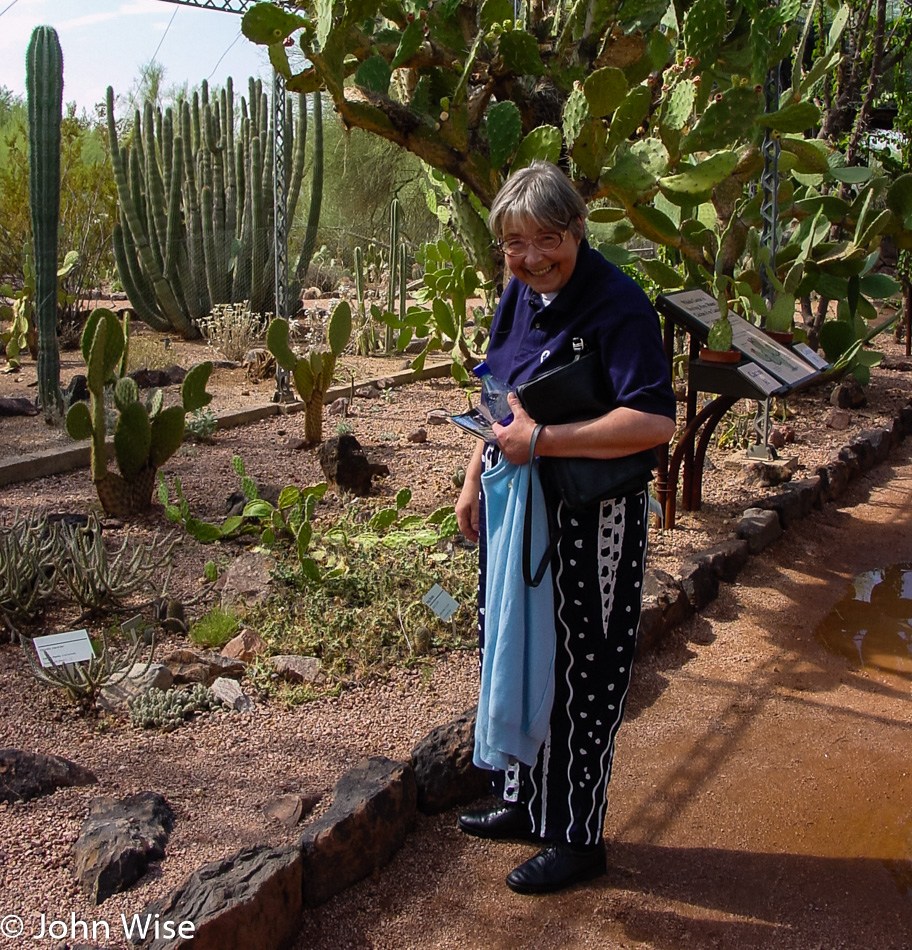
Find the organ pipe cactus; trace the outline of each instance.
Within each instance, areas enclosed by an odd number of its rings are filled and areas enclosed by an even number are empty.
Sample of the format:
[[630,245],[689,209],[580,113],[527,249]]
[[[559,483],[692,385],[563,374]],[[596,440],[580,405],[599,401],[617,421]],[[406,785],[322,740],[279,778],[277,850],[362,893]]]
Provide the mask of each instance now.
[[37,371],[40,405],[47,416],[62,407],[59,352],[57,338],[57,262],[60,197],[60,156],[63,77],[63,56],[56,31],[50,26],[40,26],[33,31],[26,55],[26,77],[29,145],[30,205],[32,223],[35,279],[35,311],[38,334],[38,364]]
[[289,345],[289,324],[285,319],[272,320],[267,331],[267,346],[281,368],[291,373],[297,391],[305,405],[305,440],[311,443],[322,442],[322,409],[326,392],[332,383],[336,361],[348,344],[352,334],[352,316],[349,304],[343,300],[336,307],[330,317],[327,328],[328,349],[311,349],[305,356],[297,356]]
[[[269,103],[261,82],[250,79],[249,96],[237,108],[231,79],[217,96],[210,96],[208,86],[178,107],[155,111],[149,102],[135,117],[133,138],[129,148],[119,145],[115,120],[113,88],[107,90],[107,117],[121,217],[114,231],[114,249],[118,273],[138,317],[153,328],[194,339],[200,334],[198,323],[215,305],[248,301],[253,313],[272,311],[274,299],[274,243],[273,150]],[[290,172],[287,209],[289,222],[294,218],[303,177],[307,121],[306,97],[298,96],[296,116],[289,99],[286,118],[285,165]],[[315,182],[311,218],[319,212],[321,183]]]
[[124,332],[112,311],[97,308],[87,322],[82,339],[82,351],[87,367],[87,383],[90,394],[90,404],[76,403],[69,409],[66,420],[67,431],[75,440],[92,439],[92,478],[104,511],[112,517],[127,518],[150,507],[157,469],[177,451],[183,438],[186,414],[205,407],[213,398],[204,390],[213,366],[211,362],[200,363],[188,372],[182,385],[180,405],[164,408],[161,391],[156,391],[149,407],[140,402],[138,387],[133,379],[121,376],[114,382],[114,400],[118,415],[113,438],[115,458],[120,474],[108,470],[105,440],[105,390],[122,362],[125,346]]

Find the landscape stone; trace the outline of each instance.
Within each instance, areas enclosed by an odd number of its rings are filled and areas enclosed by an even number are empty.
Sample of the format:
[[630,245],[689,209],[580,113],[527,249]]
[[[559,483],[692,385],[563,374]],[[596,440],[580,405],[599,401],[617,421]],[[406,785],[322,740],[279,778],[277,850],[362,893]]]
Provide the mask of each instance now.
[[683,561],[676,578],[695,611],[699,611],[718,596],[719,579],[714,571],[710,562],[696,558],[688,558]]
[[278,822],[288,829],[292,828],[300,822],[305,815],[311,811],[320,800],[320,795],[303,796],[296,794],[287,794],[271,800],[262,807],[267,818]]
[[450,417],[450,413],[444,409],[435,409],[429,411],[426,415],[426,422],[427,426],[445,425],[448,421]]
[[183,884],[161,900],[149,905],[139,916],[158,914],[161,920],[190,921],[194,924],[193,936],[187,938],[155,939],[153,933],[132,942],[145,950],[242,950],[273,950],[291,945],[299,928],[302,909],[301,855],[298,848],[274,848],[258,844],[199,868]]
[[843,409],[855,409],[862,408],[867,405],[867,396],[861,384],[853,377],[849,377],[834,387],[830,400],[833,406]]
[[833,501],[839,498],[847,488],[850,481],[850,473],[848,465],[837,458],[832,458],[825,464],[817,467],[816,473],[821,479],[821,501]]
[[427,429],[423,427],[419,427],[408,434],[407,441],[411,443],[426,443],[428,439]]
[[350,398],[342,396],[334,400],[329,406],[327,410],[329,415],[338,416],[347,416],[350,403]]
[[270,571],[275,567],[275,559],[258,552],[248,552],[236,558],[223,576],[224,580],[221,592],[221,608],[226,609],[241,601],[250,605],[262,602],[271,594],[273,582]]
[[251,697],[247,696],[237,681],[226,677],[218,677],[212,683],[210,687],[214,696],[228,708],[238,712],[250,712],[254,707],[254,702]]
[[884,429],[877,428],[862,430],[856,438],[856,441],[865,443],[870,446],[873,452],[874,460],[874,464],[878,464],[886,460],[889,454],[891,443],[890,434]]
[[417,793],[414,771],[411,766],[379,756],[364,760],[343,775],[336,783],[332,805],[326,813],[305,830],[300,843],[302,862],[304,905],[312,907],[321,904],[379,868],[386,865],[403,843],[415,817]]
[[91,805],[89,815],[74,846],[76,874],[84,893],[97,905],[116,893],[124,891],[143,876],[150,862],[164,858],[166,842],[174,825],[174,814],[167,802],[160,794],[147,791],[120,800],[110,797],[96,799]]
[[174,684],[174,675],[170,667],[162,663],[153,663],[146,668],[146,663],[136,663],[126,678],[115,684],[102,689],[99,698],[99,706],[110,709],[125,709],[129,703],[150,689],[154,688],[165,691]]
[[822,481],[819,474],[805,479],[791,483],[786,489],[776,495],[756,501],[754,507],[777,512],[782,527],[786,528],[795,522],[808,516],[814,507],[820,503],[822,492]]
[[360,497],[368,495],[371,489],[372,479],[376,476],[389,475],[388,465],[369,462],[356,438],[351,433],[326,439],[319,447],[318,454],[320,465],[326,479],[341,490],[350,492]]
[[826,427],[839,431],[845,430],[849,426],[851,419],[851,415],[847,410],[835,408],[830,411],[825,420]]
[[667,632],[682,622],[693,613],[693,608],[679,582],[668,572],[658,569],[646,569],[643,588],[643,599],[637,641],[637,652],[643,654],[656,648]]
[[278,655],[270,658],[270,664],[278,676],[292,683],[312,683],[317,682],[322,678],[321,669],[321,662],[318,658],[295,655]]
[[258,656],[266,652],[268,647],[265,641],[252,629],[246,627],[224,646],[221,652],[222,656],[230,659],[239,660],[245,663],[253,662]]
[[97,782],[96,776],[90,771],[67,759],[58,756],[27,752],[11,748],[0,749],[0,802],[23,802],[52,793],[59,788],[90,785]]
[[199,683],[209,686],[219,677],[242,678],[246,673],[246,664],[241,661],[214,654],[202,654],[186,649],[179,649],[164,657],[162,662],[168,666],[172,673],[174,685],[181,685]]
[[735,580],[743,567],[747,564],[750,554],[747,542],[743,539],[731,538],[693,556],[695,560],[707,564],[717,578],[722,581],[730,583]]
[[747,541],[749,550],[752,555],[758,554],[781,537],[783,530],[778,513],[775,511],[754,507],[745,510],[735,529],[736,536]]
[[478,768],[473,762],[476,709],[472,708],[452,721],[430,731],[412,750],[411,757],[417,788],[417,809],[425,814],[437,814],[457,805],[469,803],[491,791],[491,776],[489,772]]

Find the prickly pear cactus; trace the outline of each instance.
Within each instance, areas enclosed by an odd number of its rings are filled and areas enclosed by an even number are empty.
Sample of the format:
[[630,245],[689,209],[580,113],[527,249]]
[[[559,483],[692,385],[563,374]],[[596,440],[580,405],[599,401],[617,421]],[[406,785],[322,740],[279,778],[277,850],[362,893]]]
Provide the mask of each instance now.
[[695,0],[685,16],[683,27],[684,44],[687,55],[695,59],[709,63],[713,60],[723,42],[727,28],[725,0]]
[[[75,403],[67,413],[66,428],[73,439],[92,439],[92,478],[104,511],[112,517],[127,518],[148,508],[151,503],[157,469],[178,450],[183,437],[186,413],[207,404],[212,398],[204,389],[213,365],[209,362],[200,364],[188,372],[182,387],[182,405],[163,409],[161,391],[153,395],[149,409],[139,399],[139,391],[135,381],[128,377],[114,378],[115,369],[121,367],[125,344],[123,331],[114,313],[100,308],[94,311],[83,332],[82,348],[87,367],[87,384],[90,394],[90,404]],[[118,414],[113,437],[115,458],[120,474],[108,470],[105,440],[105,390],[112,382],[114,390],[114,404]]]
[[291,373],[297,391],[305,405],[305,440],[315,444],[322,441],[322,411],[325,395],[332,383],[336,361],[350,341],[352,330],[352,316],[350,306],[345,300],[337,305],[330,318],[327,328],[328,350],[313,349],[303,356],[298,356],[289,345],[289,326],[286,320],[279,318],[270,322],[267,332],[267,347],[281,368]]
[[682,152],[710,151],[723,148],[744,140],[746,129],[750,129],[755,119],[763,110],[763,95],[752,86],[737,86],[716,97],[706,108],[693,130],[685,136],[681,143]]
[[501,168],[519,144],[522,134],[522,119],[518,108],[511,100],[492,105],[487,112],[486,127],[490,152],[491,165],[495,168]]

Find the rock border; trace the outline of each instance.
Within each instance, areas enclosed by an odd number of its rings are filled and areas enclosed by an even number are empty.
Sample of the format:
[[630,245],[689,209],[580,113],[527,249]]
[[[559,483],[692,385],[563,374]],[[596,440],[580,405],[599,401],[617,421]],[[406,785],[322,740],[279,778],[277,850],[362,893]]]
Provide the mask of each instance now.
[[[282,950],[293,942],[306,909],[318,906],[388,863],[407,837],[417,812],[435,814],[482,797],[490,788],[487,773],[473,766],[474,709],[432,731],[414,748],[408,764],[376,756],[364,760],[337,780],[330,809],[303,832],[297,848],[252,847],[198,869],[182,886],[144,911],[162,920],[193,921],[194,935],[133,942],[149,950],[203,950],[247,950],[250,935],[255,933],[258,950]],[[854,480],[884,461],[912,430],[912,400],[886,428],[865,430],[836,452],[808,478],[786,484],[781,492],[759,499],[743,513],[729,538],[705,551],[687,557],[676,574],[648,569],[637,650],[650,651],[675,627],[716,598],[720,582],[732,582],[752,557],[776,542],[790,526],[843,495]]]
[[[90,466],[91,446],[86,443],[62,449],[53,449],[23,456],[0,463],[0,486],[61,474]],[[250,424],[270,417],[297,413],[304,410],[305,404],[299,401],[289,403],[273,403],[224,413],[217,416],[217,430]],[[373,385],[392,388],[427,379],[440,378],[450,374],[451,363],[442,363],[425,367],[421,371],[407,370],[357,383],[356,388]],[[335,399],[351,394],[351,384],[329,388],[324,398],[324,405],[332,403]],[[106,443],[108,461],[114,457],[113,439],[109,438]]]

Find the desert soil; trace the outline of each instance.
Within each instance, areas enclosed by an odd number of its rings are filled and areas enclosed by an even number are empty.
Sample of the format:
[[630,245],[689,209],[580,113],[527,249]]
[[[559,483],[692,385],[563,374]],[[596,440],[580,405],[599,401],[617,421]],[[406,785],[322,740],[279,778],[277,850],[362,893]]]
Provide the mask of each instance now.
[[[644,948],[908,949],[912,918],[912,790],[908,774],[909,676],[853,667],[822,649],[813,629],[858,571],[912,560],[912,468],[908,441],[836,505],[828,505],[751,564],[707,610],[638,662],[626,727],[621,731],[606,826],[610,869],[607,878],[552,898],[520,898],[502,884],[509,869],[532,854],[530,847],[470,840],[455,831],[455,813],[417,819],[415,832],[387,869],[306,916],[295,950],[354,948]],[[326,796],[341,773],[367,754],[403,759],[426,732],[475,704],[476,660],[470,652],[439,656],[429,674],[403,671],[289,711],[264,701],[251,716],[204,719],[170,734],[140,733],[118,718],[80,719],[30,679],[18,647],[0,646],[0,745],[64,755],[95,771],[101,782],[21,805],[0,805],[0,917],[18,914],[35,933],[41,915],[115,923],[180,884],[195,867],[257,842],[292,844],[299,834],[265,818],[262,806],[283,792]],[[432,408],[461,409],[465,395],[448,381],[427,381],[373,399],[355,398],[348,421],[371,459],[388,463],[392,474],[378,483],[378,503],[408,485],[417,512],[456,500],[452,475],[469,454],[468,438],[451,426],[427,426],[427,442],[408,441]],[[150,790],[164,793],[178,816],[165,859],[135,887],[94,909],[74,885],[71,849],[94,797]],[[229,462],[238,453],[258,481],[280,485],[323,480],[315,455],[292,446],[303,436],[303,415],[288,415],[218,432],[211,445],[187,445],[165,466],[166,479],[178,475],[199,515],[215,519],[238,482]],[[889,340],[886,367],[875,370],[867,408],[852,412],[848,430],[827,430],[829,386],[789,401],[795,442],[786,449],[807,473],[860,430],[887,423],[909,399],[912,366]],[[684,555],[720,539],[758,490],[739,485],[732,452],[713,448],[701,512],[680,512],[678,528],[652,536],[652,564],[672,570]],[[86,470],[0,487],[0,518],[28,510],[87,511],[96,503]],[[0,419],[0,460],[68,441],[39,418]],[[222,369],[213,376],[214,412],[269,402],[272,385],[247,381],[243,369]],[[179,547],[171,589],[182,596],[196,592],[210,551],[187,541]],[[34,365],[27,362],[21,374],[0,376],[0,395],[33,395]],[[399,361],[350,361],[358,379],[395,373]],[[149,536],[166,527],[159,508],[131,529]],[[184,366],[207,356],[204,346],[173,345]],[[64,378],[80,369],[75,354],[64,354]],[[326,411],[325,435],[340,422]],[[2,946],[34,945],[24,938]]]

